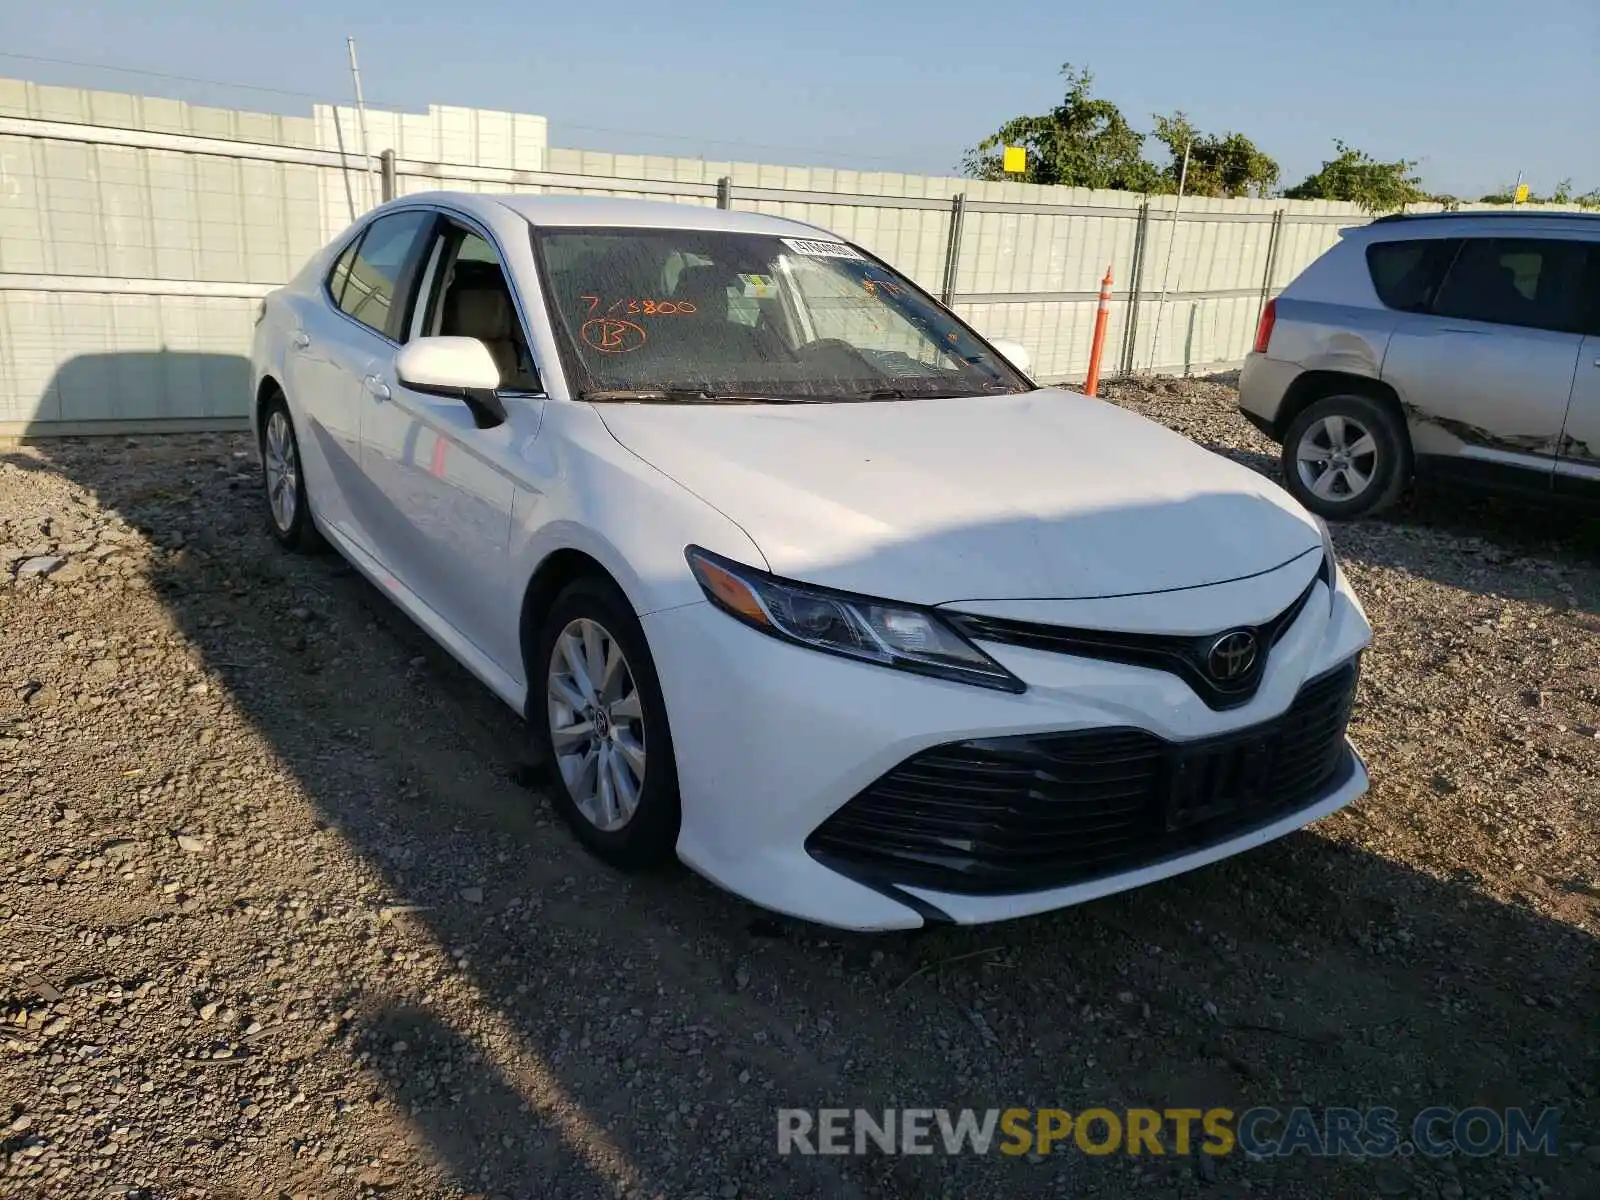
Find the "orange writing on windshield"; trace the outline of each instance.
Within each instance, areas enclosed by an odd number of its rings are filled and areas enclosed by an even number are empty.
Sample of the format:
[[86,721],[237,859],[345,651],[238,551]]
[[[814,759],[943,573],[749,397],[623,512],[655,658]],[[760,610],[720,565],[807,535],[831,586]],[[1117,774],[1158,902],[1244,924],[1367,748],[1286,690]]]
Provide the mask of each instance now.
[[[623,298],[614,301],[604,309],[604,315],[610,316],[621,312],[631,316],[659,316],[694,315],[697,311],[696,304],[687,300],[670,300]],[[593,316],[601,309],[603,302],[601,296],[586,294],[578,298],[588,303],[587,315]]]
[[590,319],[581,326],[580,335],[585,344],[602,353],[615,354],[629,353],[638,349],[646,343],[648,336],[642,327],[631,321],[607,317]]

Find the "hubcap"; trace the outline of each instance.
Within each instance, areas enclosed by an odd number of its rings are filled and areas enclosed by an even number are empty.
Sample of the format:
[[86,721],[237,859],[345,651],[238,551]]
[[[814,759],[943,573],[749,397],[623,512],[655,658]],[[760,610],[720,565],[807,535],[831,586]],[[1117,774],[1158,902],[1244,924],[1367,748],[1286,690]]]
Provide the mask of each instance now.
[[269,417],[266,430],[264,463],[269,504],[274,521],[280,531],[287,533],[292,526],[298,503],[298,463],[292,434],[286,414],[280,409],[274,411]]
[[547,705],[552,744],[560,772],[571,798],[584,817],[602,831],[615,831],[628,823],[637,808],[646,770],[645,735],[640,694],[622,648],[601,624],[581,617],[567,624],[556,640],[547,678]]
[[1296,449],[1297,469],[1302,484],[1313,494],[1323,499],[1335,501],[1350,501],[1362,494],[1372,483],[1378,462],[1378,447],[1373,435],[1359,420],[1341,415],[1330,415],[1313,423],[1305,430]]

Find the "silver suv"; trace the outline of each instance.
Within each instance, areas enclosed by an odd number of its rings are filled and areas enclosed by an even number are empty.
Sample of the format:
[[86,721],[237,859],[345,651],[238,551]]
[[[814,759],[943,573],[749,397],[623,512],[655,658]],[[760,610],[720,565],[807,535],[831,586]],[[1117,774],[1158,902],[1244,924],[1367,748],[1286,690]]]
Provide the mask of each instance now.
[[1306,507],[1326,518],[1348,520],[1394,502],[1414,476],[1437,475],[1485,486],[1600,503],[1600,215],[1496,211],[1393,216],[1350,231],[1266,306],[1239,384],[1243,415],[1282,445],[1286,485]]

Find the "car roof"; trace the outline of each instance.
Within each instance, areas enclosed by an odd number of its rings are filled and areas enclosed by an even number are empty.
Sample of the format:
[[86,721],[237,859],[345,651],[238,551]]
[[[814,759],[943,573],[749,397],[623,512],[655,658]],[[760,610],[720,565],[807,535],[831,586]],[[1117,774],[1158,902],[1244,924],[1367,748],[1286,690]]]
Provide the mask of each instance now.
[[408,195],[405,200],[446,204],[479,217],[489,217],[494,209],[507,209],[538,227],[568,227],[677,228],[789,236],[816,237],[821,230],[816,226],[780,217],[702,205],[587,195],[491,194],[444,191]]
[[1471,212],[1396,213],[1380,217],[1367,224],[1341,229],[1341,236],[1378,240],[1467,236],[1514,235],[1518,233],[1552,233],[1585,236],[1600,236],[1600,214],[1586,212],[1500,209]]
[[1475,221],[1480,220],[1498,221],[1509,220],[1573,220],[1595,222],[1600,220],[1600,213],[1581,211],[1526,209],[1491,209],[1479,211],[1444,211],[1421,213],[1392,213],[1377,218],[1375,222],[1408,222],[1436,220]]

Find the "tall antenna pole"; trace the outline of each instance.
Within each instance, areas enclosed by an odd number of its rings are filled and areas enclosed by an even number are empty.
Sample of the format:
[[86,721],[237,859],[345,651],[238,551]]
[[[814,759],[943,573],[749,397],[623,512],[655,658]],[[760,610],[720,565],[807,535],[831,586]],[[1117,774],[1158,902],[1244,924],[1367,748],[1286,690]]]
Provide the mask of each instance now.
[[369,150],[365,103],[357,57],[356,47],[353,37],[347,37],[347,45],[357,107],[362,156],[366,166],[365,174],[368,182],[368,202],[370,207],[379,194],[374,177],[374,163]]
[[1162,274],[1162,282],[1152,334],[1152,345],[1148,370],[1154,370],[1164,307],[1168,292],[1168,279],[1176,236],[1176,229],[1186,184],[1186,178],[1192,144],[1192,139],[1186,143],[1175,204],[1169,229],[1169,241]]

